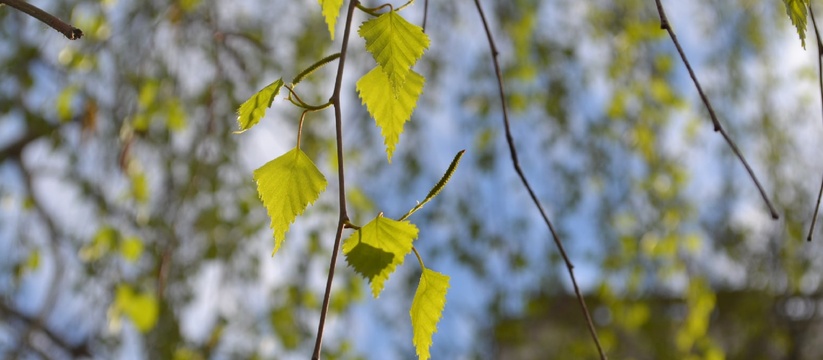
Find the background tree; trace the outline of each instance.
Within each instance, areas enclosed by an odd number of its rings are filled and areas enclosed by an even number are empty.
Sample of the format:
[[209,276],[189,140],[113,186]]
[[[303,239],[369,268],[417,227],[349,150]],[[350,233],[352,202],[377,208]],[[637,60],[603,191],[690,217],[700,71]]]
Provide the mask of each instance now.
[[[259,131],[234,136],[236,109],[248,96],[280,76],[288,77],[339,48],[339,35],[332,43],[316,2],[156,1],[37,4],[83,30],[83,40],[71,42],[25,14],[0,7],[2,140],[0,144],[0,249],[0,358],[64,358],[84,354],[105,358],[129,355],[148,358],[305,358],[311,350],[336,215],[334,185],[290,232],[288,245],[271,258],[271,233],[251,176],[251,171],[292,146],[299,112],[282,107],[263,118]],[[523,167],[558,226],[587,293],[595,304],[595,319],[607,352],[615,359],[653,342],[655,358],[734,358],[748,352],[726,344],[720,334],[724,294],[731,290],[755,291],[763,297],[736,291],[743,339],[764,339],[764,358],[807,356],[813,332],[783,332],[762,324],[761,305],[780,298],[819,301],[821,273],[818,242],[804,242],[822,169],[818,161],[820,125],[812,40],[802,50],[783,3],[752,1],[668,3],[668,15],[720,119],[759,174],[782,219],[774,222],[738,161],[715,132],[671,42],[661,29],[654,1],[520,1],[484,3],[500,51],[514,131]],[[343,90],[350,213],[359,224],[382,209],[413,203],[437,180],[455,152],[465,148],[467,154],[447,191],[420,213],[418,247],[429,264],[448,269],[453,284],[432,351],[434,358],[493,358],[508,340],[499,338],[501,321],[547,309],[547,321],[563,322],[551,303],[570,291],[562,263],[511,169],[501,128],[495,81],[479,17],[471,2],[430,2],[425,27],[432,44],[416,70],[428,78],[424,93],[388,167],[382,137],[354,92],[354,82],[372,66],[366,52],[351,52]],[[324,358],[388,358],[414,355],[406,310],[419,274],[400,269],[378,301],[368,299],[363,282],[341,263],[335,283]],[[330,113],[306,121],[301,145],[326,175],[334,174],[334,132]],[[333,82],[333,69],[324,68],[301,85],[310,101],[325,102]],[[592,341],[583,333],[566,341],[557,358],[594,356]],[[660,308],[652,297],[674,298],[680,313],[665,320],[670,332],[656,331]],[[422,1],[403,15],[422,25]],[[567,311],[571,326],[583,328],[577,309]],[[813,321],[818,312],[801,313]]]

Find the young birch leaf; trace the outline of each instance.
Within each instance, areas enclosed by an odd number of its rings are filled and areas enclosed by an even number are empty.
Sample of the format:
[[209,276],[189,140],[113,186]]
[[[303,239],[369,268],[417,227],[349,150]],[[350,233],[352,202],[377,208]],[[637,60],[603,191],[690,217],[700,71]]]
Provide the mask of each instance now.
[[797,29],[803,47],[805,50],[805,43],[807,23],[807,8],[809,1],[807,0],[784,0],[787,13],[792,23]]
[[267,210],[270,217],[275,240],[275,245],[272,255],[278,250],[282,243],[291,223],[312,203],[316,201],[327,185],[326,179],[307,155],[298,148],[295,148],[255,170],[253,176],[257,184],[259,196]]
[[410,314],[413,331],[413,342],[416,348],[416,352],[420,360],[426,360],[430,358],[430,347],[432,343],[432,335],[437,331],[436,326],[439,321],[446,302],[446,294],[449,287],[449,277],[435,271],[424,268],[411,307]]
[[338,16],[343,3],[343,0],[318,0],[319,4],[320,4],[322,9],[322,13],[328,26],[328,28],[332,41],[334,38],[334,33],[336,22]]
[[237,120],[241,132],[245,131],[256,125],[265,114],[266,108],[270,108],[274,99],[278,94],[280,89],[284,84],[282,79],[278,79],[255,94],[241,105],[237,112],[238,116]]
[[376,299],[382,290],[385,282],[398,265],[402,264],[406,255],[411,251],[413,240],[418,236],[418,230],[415,225],[407,221],[398,221],[381,216],[377,217],[361,228],[356,231],[344,241],[342,249],[348,264],[358,273],[369,280],[373,295]]
[[392,92],[397,96],[413,64],[420,58],[430,42],[428,37],[421,28],[408,22],[401,16],[394,11],[390,11],[362,24],[357,33],[366,40],[366,48],[373,56],[375,60],[386,74],[391,85]]
[[376,66],[356,83],[356,88],[363,102],[381,130],[385,145],[389,162],[391,162],[391,158],[396,145],[403,130],[404,123],[409,120],[419,97],[423,90],[425,78],[411,70],[397,97],[387,96],[392,91],[387,75]]

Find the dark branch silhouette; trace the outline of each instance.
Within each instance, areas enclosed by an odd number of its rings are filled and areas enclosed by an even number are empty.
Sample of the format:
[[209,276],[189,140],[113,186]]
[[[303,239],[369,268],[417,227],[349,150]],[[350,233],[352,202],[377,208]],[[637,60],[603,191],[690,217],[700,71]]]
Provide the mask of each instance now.
[[546,225],[550,231],[554,242],[560,253],[563,259],[569,274],[576,296],[584,315],[588,329],[597,348],[601,359],[605,360],[607,357],[601,345],[589,311],[577,283],[573,270],[574,267],[566,252],[562,243],[554,227],[542,205],[524,174],[520,166],[514,140],[511,132],[507,109],[505,93],[500,65],[497,58],[499,53],[494,41],[485,16],[481,6],[479,0],[475,0],[476,7],[481,18],[488,40],[492,59],[494,66],[498,84],[499,94],[503,116],[503,120],[506,138],[514,168],[522,183],[528,192],[533,202],[539,211]]
[[83,36],[83,32],[79,29],[71,25],[64,22],[58,18],[41,9],[22,0],[0,0],[0,4],[5,4],[31,16],[51,27],[65,36],[70,40],[74,40],[79,39]]
[[655,0],[661,23],[660,28],[666,30],[670,36],[689,73],[704,104],[708,111],[714,127],[714,131],[720,133],[726,141],[734,153],[742,163],[758,189],[768,208],[773,219],[779,219],[779,215],[769,199],[768,196],[745,158],[719,122],[711,104],[704,92],[673,30],[669,23],[660,0]]
[[320,356],[324,326],[329,304],[333,279],[342,236],[345,226],[349,221],[346,202],[343,150],[342,125],[342,116],[340,94],[343,79],[343,75],[352,20],[354,10],[359,4],[359,0],[351,0],[348,9],[338,66],[334,89],[330,100],[334,108],[336,135],[336,145],[339,192],[339,218],[330,262],[328,275],[318,327],[312,359],[319,360]]
[[[818,56],[818,76],[821,99],[821,103],[823,106],[823,45],[813,11],[811,3],[809,3],[809,11],[813,25],[817,42]],[[812,241],[814,231],[819,211],[821,201],[821,197],[823,197],[823,180],[821,180],[820,190],[819,190],[813,215],[807,239],[808,242]]]

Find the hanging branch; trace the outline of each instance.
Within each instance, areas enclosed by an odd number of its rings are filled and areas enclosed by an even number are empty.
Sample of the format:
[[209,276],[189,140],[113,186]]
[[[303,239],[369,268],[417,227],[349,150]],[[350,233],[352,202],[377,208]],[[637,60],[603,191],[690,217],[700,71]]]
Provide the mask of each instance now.
[[319,360],[320,356],[324,326],[329,304],[333,279],[343,231],[349,221],[346,204],[343,153],[342,120],[340,94],[343,78],[343,74],[352,19],[354,10],[359,4],[359,0],[351,0],[349,4],[339,60],[334,89],[330,101],[333,105],[334,109],[336,136],[336,145],[339,192],[339,218],[329,268],[328,276],[318,325],[318,329],[312,359]]
[[554,242],[562,257],[568,271],[577,298],[585,318],[588,329],[602,360],[606,360],[607,356],[602,348],[588,308],[578,286],[573,270],[574,267],[566,252],[562,243],[554,227],[542,205],[524,174],[520,166],[513,137],[511,133],[501,69],[497,58],[499,53],[497,49],[479,0],[475,0],[476,7],[481,18],[488,40],[492,59],[498,83],[499,94],[503,116],[503,120],[506,138],[514,168],[521,181],[541,215],[552,236]]
[[75,40],[79,39],[83,36],[83,32],[79,29],[74,27],[71,25],[64,22],[58,18],[39,8],[23,0],[0,0],[0,4],[5,4],[31,16],[51,27],[65,36],[70,40]]
[[[817,42],[818,56],[818,72],[819,86],[821,97],[821,105],[823,105],[823,42],[822,42],[812,7],[811,2],[809,2],[809,12],[811,16]],[[823,180],[821,180],[821,184],[816,203],[807,239],[808,242],[812,241],[814,231],[819,211],[821,201],[821,197],[823,197]]]
[[738,148],[724,129],[719,122],[711,104],[704,92],[674,32],[667,19],[664,9],[660,0],[655,0],[657,7],[661,23],[660,28],[667,31],[675,45],[677,50],[687,69],[704,104],[708,111],[714,127],[714,131],[720,133],[726,141],[734,153],[742,163],[756,186],[767,206],[773,219],[779,219],[779,215],[769,199],[764,189],[758,180],[747,161]]

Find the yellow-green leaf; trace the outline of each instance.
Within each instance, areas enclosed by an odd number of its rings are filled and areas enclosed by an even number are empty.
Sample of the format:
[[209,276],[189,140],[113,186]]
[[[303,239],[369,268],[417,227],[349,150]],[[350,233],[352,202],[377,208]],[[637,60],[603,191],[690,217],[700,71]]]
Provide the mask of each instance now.
[[807,23],[807,8],[809,3],[808,0],[784,0],[786,8],[787,14],[795,27],[796,27],[798,33],[803,47],[805,50],[805,43]]
[[117,286],[114,304],[115,314],[124,314],[129,317],[136,328],[142,332],[147,332],[153,328],[157,321],[158,315],[158,302],[154,295],[150,293],[137,293],[128,285],[121,284]]
[[92,240],[91,243],[83,247],[80,251],[80,258],[84,261],[94,261],[99,259],[109,252],[114,246],[117,241],[119,241],[120,234],[114,227],[106,226],[97,231]]
[[138,237],[131,236],[124,239],[120,246],[120,252],[123,257],[128,261],[133,262],[139,259],[142,254],[143,250],[143,243]]
[[281,78],[265,87],[255,94],[241,105],[237,112],[238,116],[237,120],[241,132],[249,129],[258,123],[265,114],[266,108],[270,108],[274,99],[278,94],[280,89],[284,84]]
[[410,314],[413,331],[413,342],[415,346],[417,355],[420,360],[425,360],[430,358],[430,347],[432,343],[432,337],[436,330],[436,326],[439,321],[446,302],[446,294],[449,287],[449,277],[435,271],[424,268],[411,307]]
[[422,55],[430,42],[428,37],[419,26],[412,24],[407,21],[395,11],[390,11],[362,24],[357,33],[366,40],[366,48],[373,56],[376,61],[388,77],[392,91],[396,96],[411,70],[411,68]]
[[412,243],[419,233],[415,225],[407,221],[398,221],[381,216],[377,217],[361,228],[356,231],[344,241],[342,249],[348,264],[358,273],[369,280],[373,296],[377,298],[382,290],[385,282],[398,265],[402,264],[405,257],[412,249]]
[[397,96],[386,96],[392,92],[388,76],[376,67],[356,82],[356,88],[363,103],[380,128],[383,136],[389,162],[391,161],[392,155],[403,129],[404,123],[410,119],[419,97],[423,90],[425,79],[414,71],[410,71]]
[[254,178],[257,184],[259,196],[267,210],[271,220],[271,227],[274,231],[275,245],[273,253],[277,251],[282,243],[291,223],[312,203],[317,200],[321,192],[325,190],[327,183],[326,179],[307,155],[298,148],[294,148],[290,151],[266,164],[254,171]]
[[322,13],[328,26],[328,28],[332,41],[334,38],[334,33],[336,21],[343,3],[343,0],[318,0],[319,4],[320,4],[322,9]]

